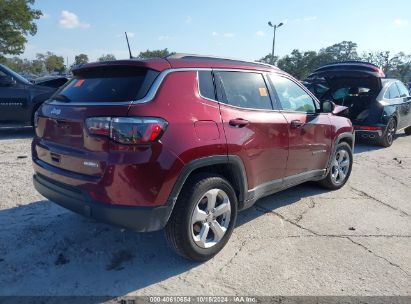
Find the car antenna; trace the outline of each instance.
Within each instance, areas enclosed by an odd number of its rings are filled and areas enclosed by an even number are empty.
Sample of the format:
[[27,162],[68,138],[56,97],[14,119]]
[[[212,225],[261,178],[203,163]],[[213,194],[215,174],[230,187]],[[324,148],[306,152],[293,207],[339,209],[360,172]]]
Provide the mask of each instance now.
[[125,35],[128,47],[130,59],[134,59],[133,58],[131,51],[128,37],[127,32],[126,31],[125,34]]

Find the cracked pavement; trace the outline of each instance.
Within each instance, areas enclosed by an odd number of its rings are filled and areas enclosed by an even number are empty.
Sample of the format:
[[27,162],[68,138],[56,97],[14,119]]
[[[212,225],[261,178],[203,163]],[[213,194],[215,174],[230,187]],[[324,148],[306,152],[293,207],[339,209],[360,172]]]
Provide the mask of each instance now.
[[346,295],[377,296],[411,295],[411,138],[400,133],[392,147],[384,149],[371,145],[357,144],[355,148],[355,161],[351,178],[345,187],[331,193],[310,183],[284,191],[258,201],[255,206],[239,214],[237,226],[228,244],[220,254],[206,263],[189,262],[175,255],[167,246],[162,232],[138,234],[95,222],[72,213],[46,200],[34,190],[31,181],[30,138],[33,133],[29,130],[17,131],[0,131],[0,291],[0,295],[87,295],[102,296],[147,295],[304,295],[321,296]]

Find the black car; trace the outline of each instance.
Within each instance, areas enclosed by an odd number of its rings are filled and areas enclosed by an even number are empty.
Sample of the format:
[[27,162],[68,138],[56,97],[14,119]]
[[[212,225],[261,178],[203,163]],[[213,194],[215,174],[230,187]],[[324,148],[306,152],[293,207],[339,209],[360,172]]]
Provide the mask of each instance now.
[[60,76],[56,75],[58,76],[48,76],[38,77],[31,80],[32,83],[38,85],[45,86],[53,88],[58,88],[65,84],[69,79],[67,76]]
[[0,126],[9,125],[33,125],[33,121],[34,113],[42,103],[46,100],[62,85],[69,80],[65,77],[56,77],[38,80],[34,83],[31,82],[5,66],[0,64]]
[[400,80],[386,78],[384,73],[379,67],[366,62],[349,61],[326,65],[319,68],[312,73],[303,83],[322,101],[332,101],[336,104],[348,107],[348,116],[351,120],[356,131],[356,136],[362,138],[375,140],[381,145],[385,147],[391,146],[396,132],[404,130],[407,135],[411,135],[411,100],[410,93],[404,84]]

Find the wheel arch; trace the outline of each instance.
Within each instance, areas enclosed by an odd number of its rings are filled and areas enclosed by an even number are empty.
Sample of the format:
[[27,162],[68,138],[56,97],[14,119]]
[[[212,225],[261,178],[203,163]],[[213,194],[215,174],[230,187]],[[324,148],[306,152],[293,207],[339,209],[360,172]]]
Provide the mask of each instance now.
[[329,172],[331,165],[332,159],[338,145],[339,144],[343,142],[347,143],[351,148],[353,152],[354,150],[355,141],[355,137],[354,133],[348,132],[343,132],[336,136],[334,140],[328,162],[326,171],[324,175],[325,177]]
[[351,148],[352,149],[354,148],[355,138],[353,134],[351,133],[341,133],[337,138],[335,145],[336,147],[339,143],[343,142],[346,142]]
[[380,121],[385,125],[388,125],[389,120],[391,119],[395,119],[396,125],[398,126],[399,121],[400,123],[400,117],[398,108],[394,105],[388,105],[383,108],[383,112],[382,117]]
[[175,204],[180,193],[183,187],[190,178],[193,175],[201,173],[214,173],[227,179],[234,189],[239,203],[239,210],[244,203],[248,187],[247,178],[245,168],[241,159],[237,156],[230,156],[222,155],[220,156],[211,156],[202,158],[192,161],[185,165],[173,187],[168,199],[167,204]]
[[399,118],[397,113],[396,112],[392,115],[392,119],[394,119],[396,124],[397,129],[398,128]]

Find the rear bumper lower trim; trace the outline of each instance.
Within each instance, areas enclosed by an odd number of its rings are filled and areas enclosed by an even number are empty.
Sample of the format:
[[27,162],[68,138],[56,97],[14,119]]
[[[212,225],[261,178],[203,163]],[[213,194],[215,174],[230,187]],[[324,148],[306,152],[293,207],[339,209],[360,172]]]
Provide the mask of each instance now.
[[356,137],[360,138],[373,139],[377,139],[381,137],[383,133],[383,131],[381,130],[356,130],[355,133]]
[[36,173],[33,177],[34,186],[38,192],[53,202],[63,207],[81,215],[95,219],[102,222],[112,224],[139,232],[146,232],[159,230],[164,228],[171,214],[173,206],[166,205],[157,207],[152,207],[109,205],[94,201],[79,189],[75,187],[59,183],[44,177]]

